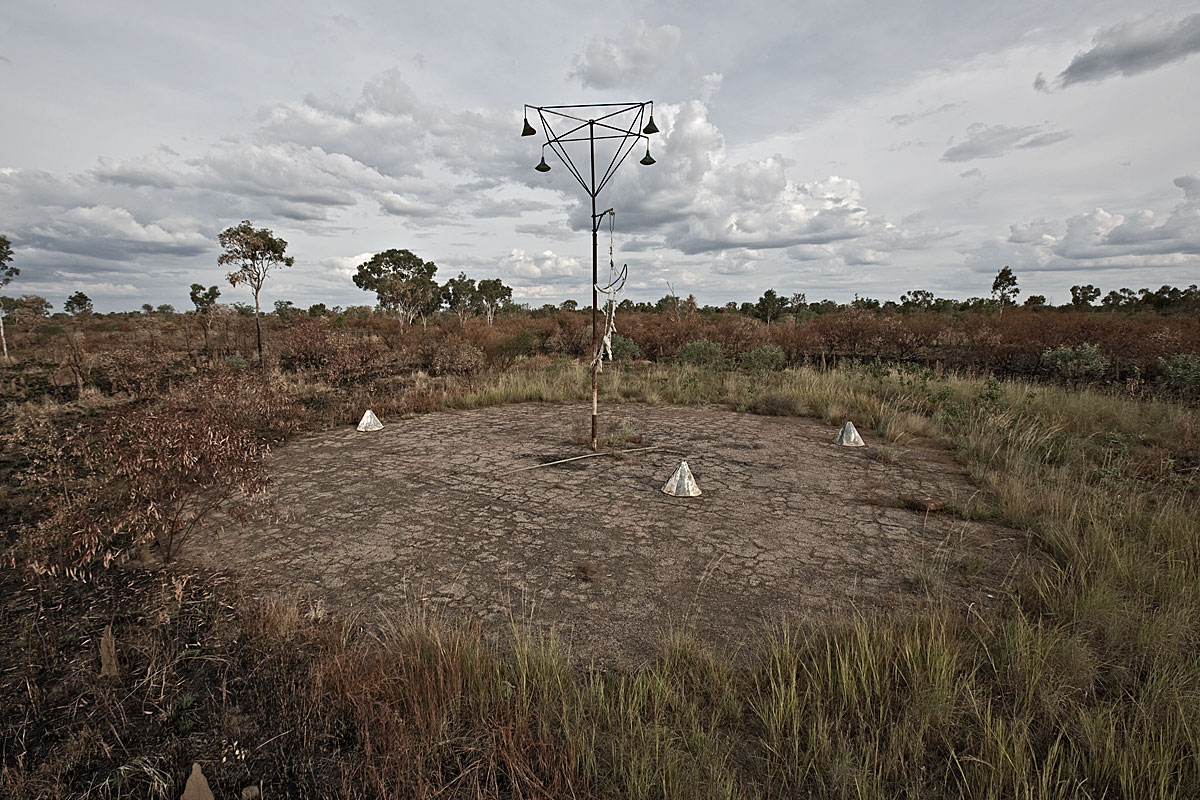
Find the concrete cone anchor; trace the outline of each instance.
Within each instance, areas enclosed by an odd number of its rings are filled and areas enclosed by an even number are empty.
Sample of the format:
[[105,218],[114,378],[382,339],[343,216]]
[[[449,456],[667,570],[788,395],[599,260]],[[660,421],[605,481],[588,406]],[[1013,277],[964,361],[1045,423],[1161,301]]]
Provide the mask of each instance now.
[[368,409],[365,413],[357,426],[357,430],[361,432],[367,432],[380,430],[383,426],[372,410]]
[[662,487],[662,492],[670,496],[685,497],[693,497],[700,496],[701,492],[690,470],[686,461],[681,461],[674,473]]
[[854,447],[858,447],[865,446],[865,443],[851,421],[847,421],[842,428],[835,440],[835,444],[843,446]]
[[181,796],[179,800],[214,800],[214,796],[199,763],[193,763],[192,769]]

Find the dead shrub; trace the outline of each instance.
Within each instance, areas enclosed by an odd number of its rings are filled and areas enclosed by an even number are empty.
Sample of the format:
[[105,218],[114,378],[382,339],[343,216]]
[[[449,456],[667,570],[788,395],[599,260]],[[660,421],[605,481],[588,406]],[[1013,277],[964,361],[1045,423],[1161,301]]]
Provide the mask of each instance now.
[[329,354],[331,326],[328,318],[300,318],[290,321],[286,334],[281,340],[278,346],[280,368],[293,371],[318,369],[323,366]]
[[483,369],[485,358],[483,352],[477,347],[457,337],[452,337],[442,342],[436,349],[432,358],[431,367],[434,374],[439,376],[454,375],[473,376]]
[[263,448],[248,431],[237,429],[210,412],[167,406],[155,409],[126,408],[90,426],[81,423],[52,431],[53,423],[44,418],[14,433],[31,458],[21,479],[28,489],[40,490],[47,506],[41,521],[25,528],[10,559],[41,573],[84,576],[94,567],[123,562],[142,545],[154,543],[165,560],[170,560],[195,529],[216,508],[227,505],[239,514],[242,500],[259,491],[266,482],[261,463]]
[[172,377],[186,373],[187,365],[180,366],[179,354],[170,350],[154,339],[135,347],[122,347],[98,353],[97,371],[105,375],[111,391],[128,393],[131,397],[144,398],[156,396],[159,391]]
[[179,407],[210,415],[235,430],[248,430],[266,439],[277,440],[300,428],[309,418],[294,387],[277,376],[257,370],[242,370],[224,368],[205,374],[176,388],[170,402]]
[[282,369],[298,372],[304,371],[313,373],[315,377],[336,385],[354,385],[368,382],[384,374],[392,360],[389,348],[372,334],[362,337],[333,329],[329,318],[300,318],[289,324],[287,334],[279,350],[279,362]]

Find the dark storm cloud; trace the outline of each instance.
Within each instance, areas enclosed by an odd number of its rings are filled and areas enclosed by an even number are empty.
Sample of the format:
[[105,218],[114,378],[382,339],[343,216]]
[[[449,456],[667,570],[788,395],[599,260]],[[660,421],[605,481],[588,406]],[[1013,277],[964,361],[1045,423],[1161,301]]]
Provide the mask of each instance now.
[[1094,37],[1092,49],[1077,54],[1056,79],[1056,85],[1061,88],[1081,83],[1098,82],[1117,75],[1130,76],[1150,71],[1183,59],[1200,50],[1200,14],[1193,14],[1182,18],[1163,23],[1151,19],[1131,21],[1100,30]]
[[185,257],[200,255],[213,247],[213,243],[202,233],[181,223],[139,221],[126,209],[102,206],[72,208],[50,219],[45,219],[18,227],[16,237],[20,246],[45,251],[117,261],[151,255]]

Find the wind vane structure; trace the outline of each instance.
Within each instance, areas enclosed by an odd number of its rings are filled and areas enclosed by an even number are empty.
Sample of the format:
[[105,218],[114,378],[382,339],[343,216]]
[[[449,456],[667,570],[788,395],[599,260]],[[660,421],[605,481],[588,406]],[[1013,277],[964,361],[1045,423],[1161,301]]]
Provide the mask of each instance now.
[[[598,377],[601,357],[598,324],[598,232],[601,219],[614,210],[597,213],[597,197],[632,151],[644,140],[647,150],[638,163],[647,166],[656,163],[649,150],[649,136],[659,132],[653,118],[653,101],[642,102],[537,106],[526,105],[522,136],[535,136],[539,132],[529,122],[530,110],[536,113],[546,138],[536,170],[543,173],[552,170],[545,157],[545,151],[548,146],[591,198],[592,270],[592,397],[591,450],[597,450]],[[586,162],[582,160],[583,143],[587,143]],[[580,159],[578,165],[572,157],[572,149]],[[597,142],[601,151],[597,160]]]

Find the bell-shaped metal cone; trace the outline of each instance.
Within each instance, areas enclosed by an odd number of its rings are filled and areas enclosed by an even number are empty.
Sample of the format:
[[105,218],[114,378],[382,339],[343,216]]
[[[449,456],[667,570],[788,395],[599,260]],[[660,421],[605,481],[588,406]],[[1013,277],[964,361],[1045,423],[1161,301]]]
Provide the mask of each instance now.
[[656,125],[653,119],[653,115],[651,113],[648,124],[643,128],[643,133],[648,135],[651,134],[658,133],[659,129]]
[[656,162],[654,158],[650,155],[648,147],[646,153],[647,154],[638,162],[647,166],[652,165]]
[[843,446],[856,447],[865,446],[865,443],[857,431],[852,422],[847,421],[840,431],[835,440],[835,444]]
[[662,492],[667,495],[681,497],[693,497],[700,496],[701,492],[690,470],[686,461],[681,461],[674,473],[662,487]]
[[525,118],[524,123],[523,129],[521,135],[526,136],[536,135],[537,132],[535,128],[532,127],[527,118]]
[[544,172],[550,171],[551,167],[547,164],[543,155],[539,164],[535,167],[535,171]]
[[367,432],[380,430],[383,426],[372,410],[368,409],[363,416],[356,430],[362,432]]

